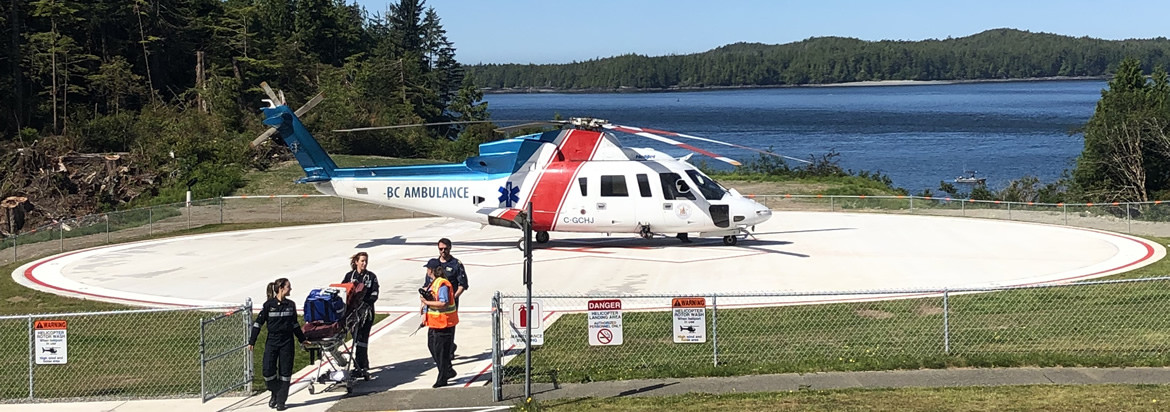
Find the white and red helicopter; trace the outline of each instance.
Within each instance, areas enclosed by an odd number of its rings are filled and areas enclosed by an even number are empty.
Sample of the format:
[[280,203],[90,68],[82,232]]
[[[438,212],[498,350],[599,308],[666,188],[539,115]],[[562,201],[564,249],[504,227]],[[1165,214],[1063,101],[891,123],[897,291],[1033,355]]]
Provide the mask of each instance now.
[[516,219],[530,202],[536,242],[547,243],[552,232],[635,233],[645,238],[672,233],[686,243],[690,232],[702,237],[722,237],[724,245],[735,246],[739,238],[751,235],[748,228],[769,220],[773,212],[759,203],[719,184],[686,161],[691,155],[678,159],[649,148],[623,148],[611,131],[630,133],[681,147],[738,166],[739,162],[677,141],[665,136],[694,139],[771,154],[760,150],[704,138],[656,130],[614,125],[600,119],[574,118],[564,122],[566,128],[480,144],[479,154],[460,163],[410,166],[339,168],[297,118],[321,100],[320,94],[294,113],[267,85],[261,85],[271,98],[263,111],[270,129],[252,143],[258,144],[275,134],[288,146],[307,176],[297,182],[313,184],[318,191],[332,196],[498,226],[520,227]]

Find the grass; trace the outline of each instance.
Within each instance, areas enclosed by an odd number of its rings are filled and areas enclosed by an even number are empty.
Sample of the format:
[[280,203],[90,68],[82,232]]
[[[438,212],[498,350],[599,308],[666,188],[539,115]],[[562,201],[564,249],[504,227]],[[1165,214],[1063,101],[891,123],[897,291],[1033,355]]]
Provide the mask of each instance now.
[[[250,171],[244,175],[245,186],[236,190],[234,194],[253,196],[279,194],[283,195],[318,194],[312,185],[294,183],[299,179],[305,177],[304,173],[296,161],[287,161],[264,171]],[[332,155],[333,160],[341,167],[384,166],[398,166],[443,163],[439,160],[394,158],[375,156]]]
[[[718,317],[719,365],[713,365],[712,313],[708,312],[708,342],[704,344],[674,344],[669,333],[670,312],[624,312],[624,345],[611,347],[591,346],[586,342],[587,324],[584,314],[565,314],[545,331],[545,344],[532,352],[534,379],[548,381],[554,375],[562,383],[647,378],[749,375],[753,374],[964,367],[1063,366],[1170,366],[1170,318],[1149,314],[1164,312],[1170,299],[1170,287],[1164,281],[1108,285],[1020,290],[949,296],[949,354],[944,350],[942,298],[936,297],[882,301],[719,310]],[[1110,279],[1154,277],[1170,272],[1170,261],[1164,259],[1142,268]],[[504,367],[505,384],[523,376],[523,358],[516,357]],[[1170,239],[1149,238],[1165,245]]]
[[1029,411],[1113,410],[1136,411],[1164,411],[1170,408],[1170,389],[1164,385],[1111,385],[1043,385],[941,388],[809,390],[803,391],[727,394],[718,395],[694,394],[659,397],[638,397],[562,399],[537,402],[530,410],[571,411],[691,411],[704,412],[718,410],[855,411],[885,410],[890,411],[965,411],[976,412],[994,410]]

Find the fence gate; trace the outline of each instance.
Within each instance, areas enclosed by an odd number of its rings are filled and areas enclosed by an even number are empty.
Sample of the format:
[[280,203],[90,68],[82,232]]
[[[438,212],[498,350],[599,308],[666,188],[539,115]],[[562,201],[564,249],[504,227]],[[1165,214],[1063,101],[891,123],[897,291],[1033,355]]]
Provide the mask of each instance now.
[[225,393],[242,388],[242,392],[249,395],[252,390],[251,385],[253,377],[252,362],[252,352],[247,348],[252,316],[252,304],[250,298],[244,305],[213,317],[200,319],[200,368],[201,396],[204,403]]

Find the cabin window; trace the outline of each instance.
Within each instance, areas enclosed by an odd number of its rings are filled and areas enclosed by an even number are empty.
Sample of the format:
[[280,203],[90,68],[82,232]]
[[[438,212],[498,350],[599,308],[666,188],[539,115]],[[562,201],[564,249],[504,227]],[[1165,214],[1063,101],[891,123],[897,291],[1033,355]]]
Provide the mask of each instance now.
[[626,179],[624,175],[603,175],[601,178],[601,190],[600,195],[603,197],[624,197],[628,196],[628,192],[626,183]]
[[695,197],[688,184],[679,174],[673,173],[661,173],[659,175],[664,197],[665,200],[688,199],[695,200]]
[[583,177],[582,177],[578,179],[579,183],[580,192],[582,197],[586,197],[587,195],[587,178]]
[[636,177],[638,184],[640,192],[641,197],[650,197],[652,196],[649,182],[647,174],[637,174]]
[[696,170],[688,170],[687,173],[695,183],[699,190],[707,200],[721,200],[727,191],[727,190],[715,181]]

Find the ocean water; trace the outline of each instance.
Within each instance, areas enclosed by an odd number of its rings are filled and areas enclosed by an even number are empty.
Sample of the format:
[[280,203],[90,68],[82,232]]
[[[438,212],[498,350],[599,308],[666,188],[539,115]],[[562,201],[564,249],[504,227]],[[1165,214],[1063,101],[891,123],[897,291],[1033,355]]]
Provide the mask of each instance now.
[[[494,120],[543,121],[557,116],[606,118],[611,123],[685,133],[762,149],[804,159],[837,151],[840,166],[853,170],[879,171],[893,178],[894,185],[918,194],[923,189],[937,189],[940,181],[950,181],[967,170],[977,170],[994,190],[1029,174],[1050,183],[1072,168],[1083,147],[1083,137],[1078,130],[1089,120],[1106,82],[1102,80],[1043,81],[871,86],[812,87],[644,93],[593,94],[491,94],[484,96]],[[651,147],[676,157],[689,152],[642,137],[618,134],[625,146]],[[754,160],[758,155],[750,151],[702,142],[688,142],[698,147],[742,161]],[[720,162],[708,159],[707,164],[713,166]]]

